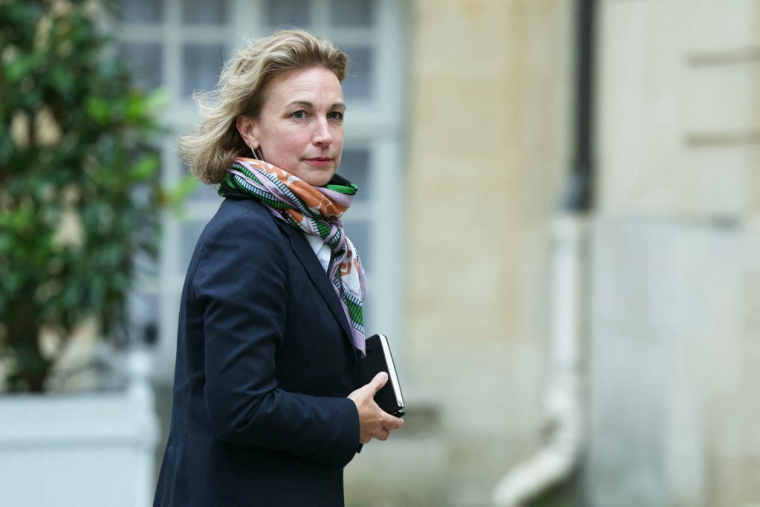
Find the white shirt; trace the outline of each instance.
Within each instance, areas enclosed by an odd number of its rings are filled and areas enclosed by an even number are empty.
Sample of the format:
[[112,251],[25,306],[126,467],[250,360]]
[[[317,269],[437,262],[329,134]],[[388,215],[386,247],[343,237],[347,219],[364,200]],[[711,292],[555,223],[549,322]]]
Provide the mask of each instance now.
[[322,238],[304,233],[306,238],[316,255],[325,272],[327,272],[331,255],[331,248],[326,244]]

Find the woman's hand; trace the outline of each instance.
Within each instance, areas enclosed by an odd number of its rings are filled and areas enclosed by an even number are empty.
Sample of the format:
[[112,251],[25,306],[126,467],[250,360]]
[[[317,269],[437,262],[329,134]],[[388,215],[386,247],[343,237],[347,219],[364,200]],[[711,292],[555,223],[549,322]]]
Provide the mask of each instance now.
[[352,400],[356,405],[358,410],[360,422],[360,443],[365,444],[369,442],[373,437],[383,441],[388,438],[391,430],[400,428],[403,424],[403,419],[395,417],[385,412],[375,403],[374,398],[375,394],[385,385],[388,380],[388,375],[384,372],[380,372],[375,376],[371,382],[349,394],[348,398]]

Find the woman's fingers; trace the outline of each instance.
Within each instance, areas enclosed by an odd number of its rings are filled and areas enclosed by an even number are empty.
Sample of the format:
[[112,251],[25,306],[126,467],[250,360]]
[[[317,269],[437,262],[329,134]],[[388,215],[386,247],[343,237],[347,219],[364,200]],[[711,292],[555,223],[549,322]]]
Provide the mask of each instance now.
[[400,428],[403,424],[403,420],[399,418],[390,415],[386,413],[382,412],[382,415],[379,421],[379,426],[374,433],[373,437],[383,441],[388,439],[391,431]]
[[386,430],[396,429],[400,428],[403,424],[403,419],[393,416],[387,416],[382,425]]
[[386,429],[382,428],[381,428],[377,435],[374,437],[379,440],[384,441],[388,439],[390,435],[390,431]]
[[386,384],[388,380],[388,374],[385,372],[378,372],[369,384],[371,387],[373,395],[379,391]]
[[348,398],[354,400],[357,404],[368,403],[374,399],[374,395],[388,382],[388,374],[384,372],[380,372],[369,382],[371,383],[365,385],[349,394]]
[[361,428],[360,433],[360,442],[366,444],[373,438],[380,440],[387,440],[392,430],[400,428],[403,424],[403,420],[386,413],[380,409],[374,401],[374,396],[388,381],[388,374],[384,372],[380,372],[366,385],[348,395],[356,404],[359,412],[360,424]]

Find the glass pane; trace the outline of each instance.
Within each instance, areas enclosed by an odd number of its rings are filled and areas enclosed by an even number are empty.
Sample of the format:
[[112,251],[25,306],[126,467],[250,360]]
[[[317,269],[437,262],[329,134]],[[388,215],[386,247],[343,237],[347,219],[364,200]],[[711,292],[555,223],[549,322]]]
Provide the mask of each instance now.
[[189,195],[187,200],[190,202],[202,202],[221,203],[222,199],[218,193],[218,185],[213,185],[205,184],[198,182],[196,187],[193,192]]
[[382,330],[377,329],[374,322],[373,315],[373,299],[371,295],[365,299],[363,309],[363,313],[364,323],[366,335],[368,337],[376,333],[382,332]]
[[196,244],[206,224],[206,221],[194,221],[180,224],[179,259],[179,264],[178,268],[181,273],[185,273],[189,265]]
[[345,98],[347,102],[351,100],[370,100],[373,96],[373,60],[372,49],[368,47],[340,47],[349,57],[349,65],[347,75],[343,83],[343,89]]
[[211,90],[217,83],[224,60],[224,44],[185,44],[183,48],[183,95],[189,97],[195,91]]
[[118,2],[117,18],[124,24],[160,24],[163,20],[163,0],[123,0]]
[[375,0],[332,0],[330,7],[330,20],[333,25],[342,26],[355,26],[368,27],[372,26],[374,17],[374,10]]
[[163,46],[159,43],[128,43],[126,42],[119,45],[119,54],[134,71],[135,81],[135,85],[147,91],[153,90],[163,84]]
[[184,0],[183,7],[183,23],[191,25],[221,25],[225,22],[228,7],[226,0]]
[[370,248],[370,227],[368,223],[363,221],[351,222],[344,223],[344,228],[345,232],[359,253],[359,256],[366,272],[370,272],[372,268],[373,257]]
[[343,150],[339,172],[340,175],[358,186],[359,190],[355,197],[354,202],[366,202],[370,200],[371,192],[369,185],[369,150],[366,148],[350,148]]
[[130,329],[131,333],[130,340],[133,343],[145,343],[152,344],[157,341],[157,335],[160,305],[160,299],[159,294],[134,291],[128,295],[127,306],[127,310],[129,313]]
[[[195,187],[193,189],[187,197],[186,201],[191,203],[204,202],[221,203],[222,198],[218,194],[218,185],[205,184],[194,178]],[[191,176],[191,171],[186,165],[182,164],[182,172],[183,176]]]
[[159,274],[159,263],[158,259],[151,258],[146,252],[142,251],[135,254],[133,258],[134,267],[136,275],[149,276],[155,276]]
[[266,18],[267,22],[270,26],[277,27],[291,26],[295,27],[306,28],[311,24],[311,0],[266,0]]

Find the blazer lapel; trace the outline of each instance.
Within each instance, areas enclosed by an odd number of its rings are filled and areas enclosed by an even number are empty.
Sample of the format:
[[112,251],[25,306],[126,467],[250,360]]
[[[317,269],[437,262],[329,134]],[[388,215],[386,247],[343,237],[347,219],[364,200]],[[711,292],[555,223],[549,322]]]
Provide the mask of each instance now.
[[275,219],[275,221],[282,231],[288,236],[292,249],[302,264],[309,277],[320,293],[326,302],[331,311],[340,324],[346,337],[353,346],[349,324],[339,298],[333,286],[313,250],[301,231],[280,220]]

